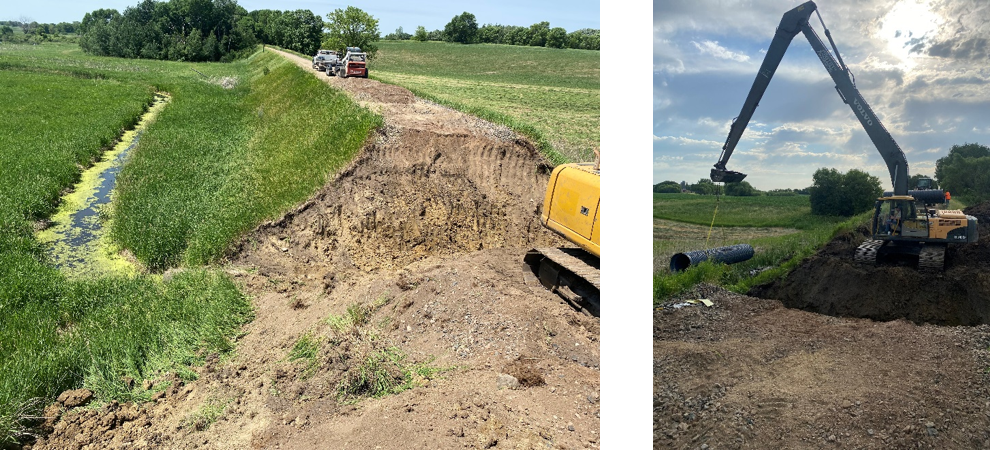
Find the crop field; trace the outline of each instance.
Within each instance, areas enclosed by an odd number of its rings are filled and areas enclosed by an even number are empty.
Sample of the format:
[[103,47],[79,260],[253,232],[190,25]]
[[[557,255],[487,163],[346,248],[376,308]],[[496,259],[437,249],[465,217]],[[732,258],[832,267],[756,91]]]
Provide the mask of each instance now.
[[[812,216],[808,196],[778,197],[721,197],[710,237],[709,232],[716,201],[715,197],[689,194],[654,194],[654,301],[659,302],[700,282],[716,282],[738,292],[744,292],[753,286],[783,275],[803,258],[810,255],[839,231],[853,227],[867,220],[871,212],[850,218]],[[676,253],[737,244],[746,243],[754,246],[755,256],[748,261],[731,265],[719,265],[704,263],[680,273],[671,273],[669,269],[670,258]]]
[[[101,402],[149,397],[153,393],[124,385],[125,375],[141,381],[168,369],[193,378],[186,366],[214,353],[228,351],[239,326],[251,317],[250,305],[226,275],[199,266],[222,258],[230,244],[260,221],[274,217],[310,195],[332,171],[346,164],[380,120],[281,58],[261,53],[233,64],[197,64],[95,57],[83,54],[75,44],[18,45],[0,44],[0,117],[0,161],[5,169],[0,174],[0,447],[23,431],[25,417],[34,416],[62,390],[84,386],[93,390]],[[160,275],[116,276],[68,280],[53,266],[32,233],[54,210],[61,192],[72,187],[84,169],[144,112],[156,91],[167,91],[173,99],[149,127],[118,180],[114,207],[105,215],[115,240],[131,250],[141,265],[158,271],[181,264],[187,269],[163,283]],[[312,131],[327,124],[336,132],[315,136]]]
[[370,77],[408,88],[417,95],[511,127],[535,140],[554,162],[591,160],[600,141],[600,68],[598,51],[541,48],[486,44],[468,45],[433,42],[381,41],[378,56],[370,62]]

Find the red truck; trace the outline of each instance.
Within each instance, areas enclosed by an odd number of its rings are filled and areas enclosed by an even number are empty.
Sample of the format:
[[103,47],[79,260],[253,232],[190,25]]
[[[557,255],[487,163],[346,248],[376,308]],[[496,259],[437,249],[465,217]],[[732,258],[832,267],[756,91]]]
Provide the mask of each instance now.
[[353,77],[357,77],[368,78],[367,57],[366,53],[362,52],[360,48],[354,47],[347,47],[345,56],[341,59],[340,63],[337,67],[337,75],[342,78]]

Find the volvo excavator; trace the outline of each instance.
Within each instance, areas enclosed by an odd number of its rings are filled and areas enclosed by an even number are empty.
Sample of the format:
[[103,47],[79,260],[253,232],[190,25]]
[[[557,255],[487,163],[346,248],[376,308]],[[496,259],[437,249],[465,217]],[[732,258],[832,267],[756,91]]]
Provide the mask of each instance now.
[[[937,210],[916,199],[908,189],[909,178],[907,161],[903,152],[856,88],[854,77],[843,61],[813,1],[808,1],[785,13],[781,20],[759,71],[738,117],[734,119],[720,157],[711,172],[712,182],[741,182],[747,175],[726,169],[726,165],[752,116],[792,39],[799,33],[803,33],[836,85],[836,90],[843,102],[849,105],[886,163],[893,185],[893,192],[877,199],[871,226],[871,236],[857,248],[854,257],[855,261],[870,265],[892,261],[907,261],[926,273],[943,271],[946,246],[950,243],[969,243],[978,241],[977,219],[958,210]],[[813,13],[818,16],[833,51],[833,56],[808,21]]]

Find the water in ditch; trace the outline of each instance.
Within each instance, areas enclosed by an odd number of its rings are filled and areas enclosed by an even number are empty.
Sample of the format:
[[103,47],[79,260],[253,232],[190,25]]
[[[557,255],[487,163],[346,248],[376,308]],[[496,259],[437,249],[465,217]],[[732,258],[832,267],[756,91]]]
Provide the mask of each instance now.
[[136,268],[105,236],[109,223],[106,212],[110,206],[116,178],[129,154],[137,145],[146,127],[157,115],[170,99],[165,93],[157,93],[151,106],[134,129],[125,132],[116,146],[104,154],[102,159],[83,172],[80,182],[74,186],[74,190],[63,197],[57,211],[49,221],[49,226],[37,234],[38,240],[46,245],[50,258],[58,268],[70,276],[79,277],[109,274],[131,275],[137,272]]

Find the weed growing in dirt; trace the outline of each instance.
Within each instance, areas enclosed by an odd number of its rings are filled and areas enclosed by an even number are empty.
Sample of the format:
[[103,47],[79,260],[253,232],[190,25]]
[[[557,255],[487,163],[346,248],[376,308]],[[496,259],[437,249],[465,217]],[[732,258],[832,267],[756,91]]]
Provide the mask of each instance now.
[[183,419],[180,425],[183,428],[189,428],[196,431],[202,431],[208,429],[211,425],[217,421],[231,401],[230,399],[222,399],[210,396],[198,410],[190,414]]
[[372,78],[405,87],[419,96],[509,127],[531,138],[554,163],[592,160],[600,141],[600,64],[598,51],[553,49],[498,45],[467,45],[427,42],[382,41],[377,57],[370,62],[370,74]]
[[306,333],[296,341],[288,355],[288,360],[291,361],[305,360],[304,378],[310,377],[318,366],[318,356],[320,348],[320,341],[310,333]]
[[[339,371],[336,392],[339,399],[345,402],[353,402],[365,397],[379,397],[400,392],[421,385],[439,373],[451,369],[432,366],[433,359],[418,363],[408,361],[407,356],[399,347],[390,344],[382,332],[392,322],[386,318],[378,321],[378,326],[374,325],[372,318],[376,312],[391,302],[392,298],[389,294],[384,294],[368,304],[355,303],[347,307],[344,314],[328,316],[322,323],[327,328],[324,334],[320,332],[308,333],[298,340],[289,354],[289,360],[306,360],[308,364],[318,364],[323,361],[341,361],[347,368]],[[318,367],[308,365],[301,376],[310,377]]]

